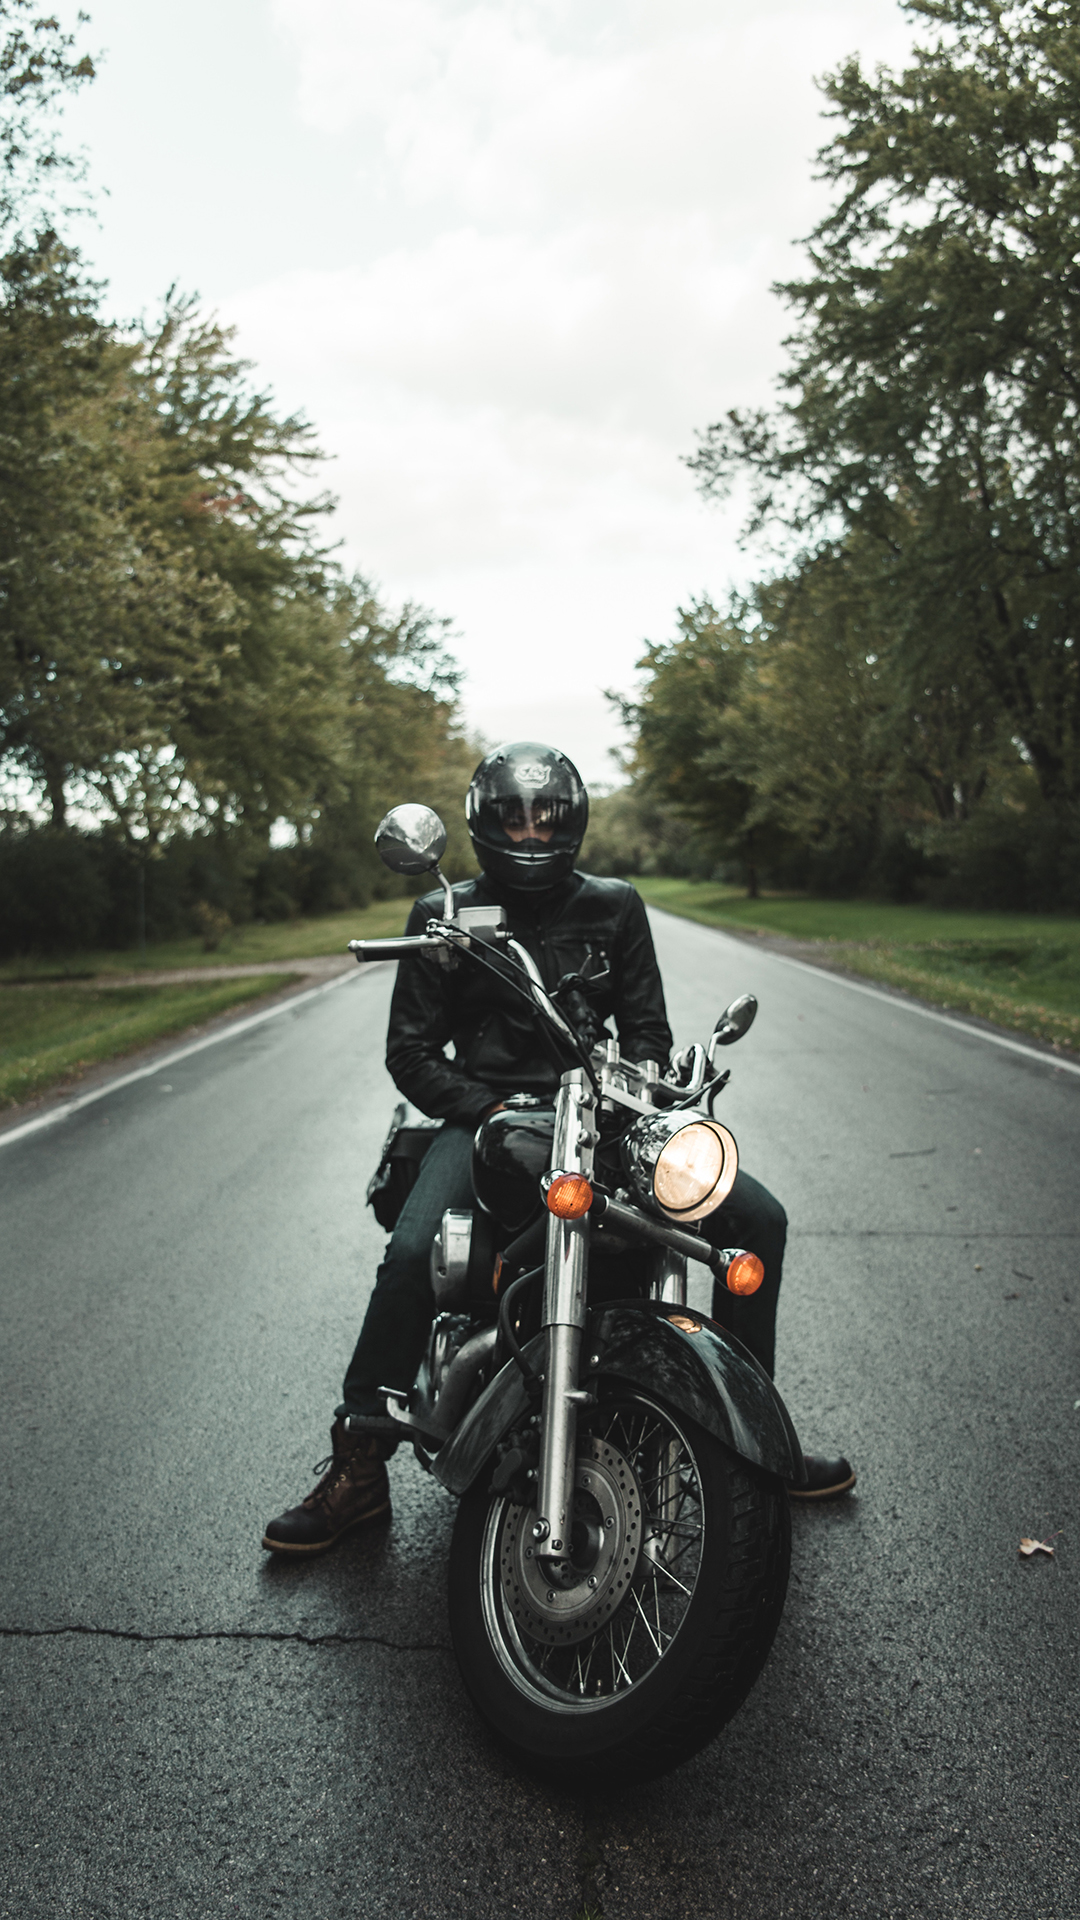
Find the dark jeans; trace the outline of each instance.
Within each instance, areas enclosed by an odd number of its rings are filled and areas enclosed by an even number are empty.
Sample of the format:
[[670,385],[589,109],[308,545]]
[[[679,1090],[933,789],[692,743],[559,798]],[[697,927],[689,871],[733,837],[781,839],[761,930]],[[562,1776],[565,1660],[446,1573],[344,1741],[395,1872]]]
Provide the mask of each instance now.
[[[384,1385],[408,1392],[417,1374],[434,1312],[429,1265],[431,1244],[446,1208],[469,1208],[473,1203],[470,1169],[473,1130],[444,1126],[421,1163],[418,1178],[403,1208],[377,1276],[364,1324],[345,1378],[339,1414],[368,1415],[384,1411],[376,1389]],[[714,1290],[713,1317],[747,1346],[771,1376],[774,1368],[774,1329],[787,1225],[784,1209],[762,1185],[740,1169],[727,1204],[703,1223],[703,1233],[714,1246],[741,1246],[761,1257],[765,1270],[764,1284],[755,1295],[737,1299],[718,1284]]]
[[445,1125],[433,1141],[421,1163],[417,1180],[403,1207],[377,1275],[361,1333],[345,1377],[339,1416],[381,1413],[385,1410],[376,1389],[387,1385],[407,1394],[416,1377],[435,1310],[430,1278],[430,1249],[446,1208],[467,1209],[475,1204],[470,1173],[473,1130]]

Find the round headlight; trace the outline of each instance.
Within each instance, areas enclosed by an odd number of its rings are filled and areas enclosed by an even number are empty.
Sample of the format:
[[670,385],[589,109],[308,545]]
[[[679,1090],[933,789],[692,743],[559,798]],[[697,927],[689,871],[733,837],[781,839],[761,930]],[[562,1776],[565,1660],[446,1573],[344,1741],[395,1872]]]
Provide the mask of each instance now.
[[723,1172],[724,1144],[712,1128],[702,1122],[682,1128],[660,1153],[654,1171],[653,1182],[656,1199],[665,1210],[684,1216],[713,1192]]
[[658,1114],[636,1123],[623,1143],[624,1160],[643,1199],[660,1209],[670,1220],[691,1224],[716,1210],[730,1193],[738,1167],[737,1145],[728,1130],[718,1122],[697,1114]]

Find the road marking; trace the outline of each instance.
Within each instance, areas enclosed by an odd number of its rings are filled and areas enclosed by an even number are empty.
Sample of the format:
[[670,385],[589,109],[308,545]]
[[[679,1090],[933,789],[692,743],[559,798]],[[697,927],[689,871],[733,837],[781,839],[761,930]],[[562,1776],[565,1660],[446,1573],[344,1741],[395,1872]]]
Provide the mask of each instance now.
[[[1057,1070],[1080,1075],[1080,1064],[1036,1048],[1006,1036],[974,1026],[952,1015],[923,1006],[900,991],[890,993],[862,982],[855,981],[828,968],[799,960],[766,947],[756,951],[773,960],[809,973],[816,979],[825,979],[898,1008],[950,1027],[967,1036],[990,1043]],[[681,920],[681,924],[700,926],[706,933],[718,933],[740,946],[748,944],[720,928],[716,928],[669,913],[669,918]]]
[[[291,1011],[359,977],[356,973],[341,973],[325,983],[300,993],[260,1012],[245,1016],[171,1052],[146,1065],[118,1076],[99,1087],[60,1104],[51,1110],[0,1134],[0,1149],[69,1117],[89,1105],[135,1083],[170,1069],[178,1063],[208,1048],[261,1026],[284,1012]],[[370,964],[362,971],[374,971]],[[380,971],[382,963],[375,963]]]

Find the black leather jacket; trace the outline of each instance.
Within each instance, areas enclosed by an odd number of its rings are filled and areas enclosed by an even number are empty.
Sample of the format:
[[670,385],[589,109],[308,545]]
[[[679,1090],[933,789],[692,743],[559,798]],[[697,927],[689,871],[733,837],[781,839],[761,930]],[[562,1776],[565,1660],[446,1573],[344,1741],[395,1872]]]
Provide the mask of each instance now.
[[[451,968],[418,954],[400,962],[391,1008],[386,1063],[399,1090],[427,1115],[472,1129],[492,1106],[511,1092],[550,1092],[558,1086],[561,1067],[541,1039],[538,1021],[525,1003],[486,968],[464,956]],[[549,990],[568,972],[608,973],[610,977],[587,990],[588,1002],[601,1021],[613,1016],[622,1050],[629,1058],[667,1061],[671,1045],[661,981],[644,904],[629,882],[575,873],[559,887],[539,896],[498,890],[487,874],[453,887],[457,907],[503,904],[513,935],[530,951]],[[406,923],[407,934],[423,933],[427,920],[444,912],[441,892],[417,899]],[[455,1057],[447,1059],[444,1049],[452,1040]]]

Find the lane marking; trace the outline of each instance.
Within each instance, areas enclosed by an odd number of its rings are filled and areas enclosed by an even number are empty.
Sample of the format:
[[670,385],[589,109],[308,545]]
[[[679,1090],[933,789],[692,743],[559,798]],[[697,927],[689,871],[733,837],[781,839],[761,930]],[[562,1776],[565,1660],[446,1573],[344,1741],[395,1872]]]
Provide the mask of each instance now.
[[99,1087],[62,1103],[51,1110],[0,1134],[0,1149],[69,1117],[82,1109],[135,1083],[154,1076],[206,1049],[259,1027],[281,1014],[291,1011],[362,976],[364,972],[380,970],[385,963],[367,964],[355,973],[340,973],[327,982],[306,990],[257,1013],[242,1017],[141,1067],[115,1077]]
[[[848,978],[828,968],[801,961],[768,948],[756,948],[759,955],[808,973],[817,980],[824,979],[892,1006],[947,1026],[969,1037],[987,1042],[1018,1054],[1055,1070],[1080,1075],[1080,1063],[1041,1050],[1006,1036],[974,1026],[950,1014],[926,1007],[898,991],[890,993],[865,983]],[[698,927],[708,934],[719,934],[741,948],[749,944],[724,931],[668,912],[665,917]],[[663,909],[649,908],[650,912],[665,913]]]

